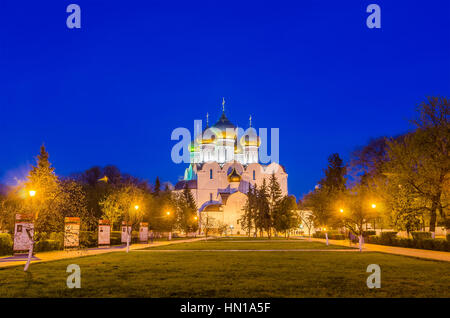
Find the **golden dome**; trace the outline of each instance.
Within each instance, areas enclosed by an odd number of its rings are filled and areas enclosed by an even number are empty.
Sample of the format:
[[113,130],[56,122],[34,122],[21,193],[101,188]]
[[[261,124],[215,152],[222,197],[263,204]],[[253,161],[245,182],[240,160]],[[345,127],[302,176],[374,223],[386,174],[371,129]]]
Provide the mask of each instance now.
[[249,127],[241,138],[240,140],[240,144],[243,146],[254,146],[259,147],[260,145],[260,139],[256,131],[257,130],[252,127]]
[[216,133],[214,129],[210,127],[207,127],[202,133],[197,136],[196,140],[197,144],[208,144],[213,143],[216,139],[217,138]]
[[233,166],[233,170],[231,172],[228,176],[228,181],[231,182],[239,182],[241,181],[241,177],[237,172],[235,168]]
[[228,139],[232,139],[236,138],[236,126],[229,121],[224,112],[223,111],[222,115],[217,122],[212,127],[215,133],[218,138]]

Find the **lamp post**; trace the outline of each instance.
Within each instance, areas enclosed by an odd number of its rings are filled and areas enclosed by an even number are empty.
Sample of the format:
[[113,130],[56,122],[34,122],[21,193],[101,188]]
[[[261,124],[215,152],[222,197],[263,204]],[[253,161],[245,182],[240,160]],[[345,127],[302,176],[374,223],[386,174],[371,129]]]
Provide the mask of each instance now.
[[[172,224],[170,224],[170,229],[168,239],[170,241],[172,237]],[[171,213],[170,211],[166,211],[166,216],[169,217],[170,217]]]
[[[128,219],[125,225],[126,226],[127,236],[127,246],[126,251],[128,254],[129,250],[130,242],[131,239],[132,225],[130,229],[129,224],[130,217],[128,217]],[[139,205],[134,205],[134,210],[137,212],[139,209],[140,208]]]
[[[345,211],[344,208],[340,208],[339,210],[340,214],[342,217],[344,221],[343,220],[344,233],[348,232],[346,230],[344,215]],[[351,229],[348,230],[349,245],[352,246],[353,240],[353,235]]]
[[[198,216],[194,216],[193,218],[194,222],[198,222],[197,223],[198,230],[197,231],[200,236],[200,227],[199,223],[200,223],[198,219]],[[196,238],[196,235],[195,236]]]

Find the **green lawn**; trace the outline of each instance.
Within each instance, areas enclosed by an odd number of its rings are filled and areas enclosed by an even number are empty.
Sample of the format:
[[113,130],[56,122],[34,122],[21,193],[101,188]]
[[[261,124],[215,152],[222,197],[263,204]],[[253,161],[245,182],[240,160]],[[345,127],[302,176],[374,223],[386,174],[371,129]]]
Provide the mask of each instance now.
[[[186,251],[148,251],[117,252],[45,263],[32,264],[30,273],[23,272],[23,266],[0,269],[0,297],[450,297],[450,263],[418,259],[373,252],[313,252],[230,252]],[[66,269],[69,264],[78,264],[81,268],[81,289],[67,289],[66,284],[67,275]],[[366,269],[369,264],[378,264],[381,268],[381,289],[369,289],[366,285],[367,276]],[[275,242],[245,242],[265,249]],[[239,242],[211,242],[187,243],[191,246],[199,244],[226,244],[235,245]],[[316,244],[312,242],[276,242],[288,246],[302,244]],[[171,247],[180,249],[181,243]]]
[[218,240],[199,241],[162,246],[149,247],[145,249],[183,250],[265,250],[310,249],[348,249],[351,247],[346,247],[335,245],[331,245],[327,246],[326,244],[319,242],[311,242],[298,240],[282,241],[265,241],[259,240],[251,241],[245,240],[241,241],[233,240],[228,241],[222,239]]

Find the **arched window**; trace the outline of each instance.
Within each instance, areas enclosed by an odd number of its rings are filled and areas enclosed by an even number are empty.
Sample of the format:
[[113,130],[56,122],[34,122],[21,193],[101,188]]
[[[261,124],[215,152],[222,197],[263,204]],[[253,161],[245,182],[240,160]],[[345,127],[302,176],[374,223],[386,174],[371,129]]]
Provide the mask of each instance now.
[[255,170],[253,170],[253,180],[256,180],[256,177]]
[[210,169],[210,179],[213,179],[213,171],[214,170]]

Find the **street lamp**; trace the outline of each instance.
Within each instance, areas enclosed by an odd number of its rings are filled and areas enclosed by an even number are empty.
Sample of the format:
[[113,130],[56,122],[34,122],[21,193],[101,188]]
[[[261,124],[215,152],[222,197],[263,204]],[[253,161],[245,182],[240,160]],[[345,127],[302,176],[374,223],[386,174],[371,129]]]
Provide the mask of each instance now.
[[30,190],[29,193],[30,197],[34,197],[36,195],[36,191],[34,190]]
[[[172,224],[170,224],[170,230],[168,240],[170,241],[172,237]],[[166,211],[166,215],[168,218],[171,214],[171,213],[170,211]]]
[[139,205],[135,205],[134,207],[136,211],[137,210],[139,209]]
[[339,211],[340,213],[344,213],[344,209],[340,209]]
[[371,206],[374,210],[376,208],[376,204],[373,203]]

